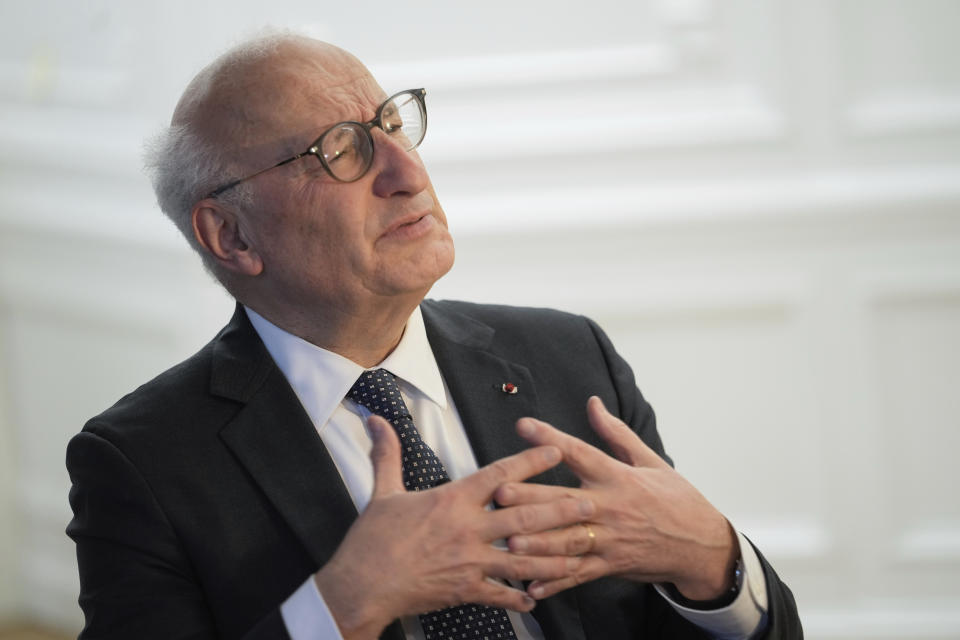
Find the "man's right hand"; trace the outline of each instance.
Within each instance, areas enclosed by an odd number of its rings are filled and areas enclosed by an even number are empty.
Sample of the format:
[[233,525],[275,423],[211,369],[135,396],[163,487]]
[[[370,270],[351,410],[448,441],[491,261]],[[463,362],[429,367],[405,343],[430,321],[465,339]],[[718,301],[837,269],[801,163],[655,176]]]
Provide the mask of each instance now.
[[373,415],[367,423],[374,442],[371,454],[375,478],[372,498],[328,563],[315,576],[316,584],[346,640],[376,638],[393,619],[470,602],[527,612],[536,604],[529,595],[494,579],[549,580],[575,573],[581,558],[562,556],[519,556],[492,546],[491,542],[520,533],[535,533],[588,520],[596,509],[590,500],[564,498],[551,502],[488,510],[494,491],[504,483],[522,481],[560,463],[561,451],[553,446],[539,446],[497,461],[467,477],[425,491],[407,492],[403,484],[400,442],[392,426],[384,419]]

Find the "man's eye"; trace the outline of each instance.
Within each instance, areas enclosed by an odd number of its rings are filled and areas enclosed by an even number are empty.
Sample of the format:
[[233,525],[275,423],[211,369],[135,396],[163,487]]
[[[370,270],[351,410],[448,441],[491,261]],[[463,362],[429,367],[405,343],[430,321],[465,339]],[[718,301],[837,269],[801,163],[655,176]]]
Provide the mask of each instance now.
[[393,122],[384,122],[383,127],[384,131],[389,134],[395,133],[403,129],[403,122],[398,120]]
[[328,155],[326,159],[329,164],[332,164],[344,159],[348,159],[353,154],[353,150],[351,146],[346,146],[344,147],[338,148]]

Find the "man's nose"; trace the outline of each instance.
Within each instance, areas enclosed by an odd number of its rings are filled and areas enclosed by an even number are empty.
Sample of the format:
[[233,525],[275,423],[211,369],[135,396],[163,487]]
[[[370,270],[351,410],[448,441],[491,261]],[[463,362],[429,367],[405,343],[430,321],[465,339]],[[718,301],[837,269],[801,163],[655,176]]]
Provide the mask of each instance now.
[[375,175],[373,186],[375,195],[382,197],[406,194],[414,195],[426,189],[429,183],[429,178],[424,165],[415,151],[407,151],[401,143],[381,130],[374,128],[373,133],[375,149],[374,154],[374,165],[370,168]]

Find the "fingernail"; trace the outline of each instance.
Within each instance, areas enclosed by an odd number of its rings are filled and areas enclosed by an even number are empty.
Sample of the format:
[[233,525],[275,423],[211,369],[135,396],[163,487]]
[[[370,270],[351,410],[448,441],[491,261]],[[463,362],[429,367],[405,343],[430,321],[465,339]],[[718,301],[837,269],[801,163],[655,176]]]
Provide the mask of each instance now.
[[380,436],[382,432],[382,425],[376,420],[369,420],[368,418],[367,424],[368,430],[372,439],[377,440]]
[[587,499],[581,499],[578,504],[580,516],[589,516],[593,515],[594,511],[594,506],[591,500]]
[[528,547],[528,542],[525,538],[521,537],[511,537],[509,543],[510,550],[516,553],[523,553],[527,551]]
[[533,609],[536,604],[536,600],[528,595],[525,594],[523,598],[525,604],[529,609]]
[[542,598],[545,592],[544,587],[540,585],[532,585],[529,589],[530,595],[537,599]]

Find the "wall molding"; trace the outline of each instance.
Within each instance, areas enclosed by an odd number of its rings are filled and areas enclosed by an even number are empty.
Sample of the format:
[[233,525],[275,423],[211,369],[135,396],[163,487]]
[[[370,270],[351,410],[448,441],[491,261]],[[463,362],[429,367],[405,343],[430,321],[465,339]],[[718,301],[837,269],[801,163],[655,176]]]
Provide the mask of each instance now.
[[901,536],[896,545],[896,551],[897,559],[908,564],[916,563],[921,564],[933,563],[938,565],[944,562],[955,564],[960,563],[960,522],[943,522],[934,521],[919,523],[909,527]]
[[845,118],[852,133],[856,136],[874,138],[941,132],[960,134],[960,94],[947,91],[930,91],[904,90],[899,93],[872,96],[858,100],[845,112]]

